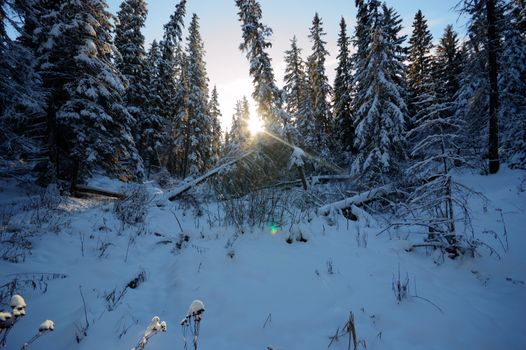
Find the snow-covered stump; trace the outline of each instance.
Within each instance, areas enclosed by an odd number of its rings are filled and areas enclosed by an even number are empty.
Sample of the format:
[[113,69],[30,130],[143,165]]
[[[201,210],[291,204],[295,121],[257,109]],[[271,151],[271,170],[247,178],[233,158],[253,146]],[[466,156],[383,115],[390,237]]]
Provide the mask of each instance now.
[[27,342],[21,347],[21,350],[27,350],[32,343],[42,336],[50,332],[54,331],[55,325],[53,321],[51,320],[45,320],[39,327],[37,334],[36,334]]
[[300,179],[302,183],[303,189],[306,190],[308,189],[307,181],[306,181],[304,169],[304,163],[303,159],[305,156],[305,152],[300,148],[295,146],[289,160],[289,168],[290,170],[293,166],[297,168],[300,175]]
[[183,331],[183,338],[185,349],[187,349],[187,345],[186,336],[190,328],[193,339],[194,350],[197,350],[200,325],[202,315],[205,311],[205,307],[203,302],[199,300],[194,300],[189,307],[188,311],[184,319],[180,323],[182,327]]
[[132,350],[144,350],[145,347],[151,337],[160,332],[166,332],[167,328],[167,325],[165,321],[161,321],[159,316],[154,316],[150,324],[145,331],[144,335],[138,343]]

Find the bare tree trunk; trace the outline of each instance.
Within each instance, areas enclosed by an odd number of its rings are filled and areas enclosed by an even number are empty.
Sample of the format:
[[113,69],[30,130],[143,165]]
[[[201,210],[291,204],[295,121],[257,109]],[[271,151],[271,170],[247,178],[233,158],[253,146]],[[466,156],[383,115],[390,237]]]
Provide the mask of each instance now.
[[494,174],[498,172],[500,165],[498,148],[499,148],[498,109],[499,98],[498,83],[498,73],[497,50],[498,42],[496,26],[496,17],[495,0],[486,0],[486,5],[488,28],[487,34],[488,46],[488,58],[490,90],[489,107],[489,147],[488,151],[489,161],[489,173]]

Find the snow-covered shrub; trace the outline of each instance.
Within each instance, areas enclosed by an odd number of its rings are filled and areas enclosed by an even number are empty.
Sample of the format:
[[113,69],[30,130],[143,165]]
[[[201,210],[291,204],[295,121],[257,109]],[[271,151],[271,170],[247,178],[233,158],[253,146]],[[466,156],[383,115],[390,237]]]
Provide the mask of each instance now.
[[285,218],[290,206],[290,195],[284,191],[276,189],[264,189],[252,192],[241,198],[233,198],[225,200],[220,203],[223,208],[224,217],[222,221],[227,225],[233,225],[239,228],[241,232],[245,231],[242,229],[245,225],[252,226],[265,227],[271,225],[280,225],[285,222]]
[[190,305],[187,313],[180,323],[183,329],[183,335],[186,349],[186,337],[189,330],[190,330],[193,340],[194,350],[197,350],[198,340],[200,328],[200,323],[202,319],[205,308],[204,303],[200,300],[194,300]]
[[144,349],[148,342],[151,337],[160,332],[166,332],[167,328],[167,325],[165,321],[161,321],[159,316],[155,316],[152,320],[149,325],[146,329],[143,336],[138,343],[132,350],[144,350]]
[[137,184],[131,191],[127,197],[123,200],[115,202],[114,209],[115,216],[121,221],[124,226],[126,224],[131,225],[144,224],[148,211],[148,205],[151,200],[150,196],[145,187]]

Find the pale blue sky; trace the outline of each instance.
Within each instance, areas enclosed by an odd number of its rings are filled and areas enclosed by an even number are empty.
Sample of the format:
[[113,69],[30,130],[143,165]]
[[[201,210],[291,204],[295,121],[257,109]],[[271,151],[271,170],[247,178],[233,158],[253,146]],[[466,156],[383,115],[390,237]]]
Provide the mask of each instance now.
[[[201,31],[205,45],[207,66],[211,86],[217,85],[225,124],[229,125],[235,101],[244,95],[251,96],[252,87],[248,73],[248,66],[245,56],[238,49],[241,38],[241,31],[234,0],[188,0],[186,24],[188,23],[192,13],[196,13],[200,17]],[[331,82],[333,78],[337,52],[336,42],[341,15],[346,18],[349,28],[349,35],[353,32],[356,12],[353,0],[260,0],[263,11],[263,21],[274,30],[271,53],[276,77],[280,84],[284,73],[283,54],[289,47],[289,41],[293,35],[297,35],[304,56],[309,54],[311,45],[307,37],[313,16],[317,11],[323,19],[328,51],[332,54],[327,61],[327,69]],[[414,15],[418,9],[422,10],[428,21],[435,40],[439,38],[447,24],[452,24],[458,32],[464,33],[464,23],[456,11],[452,10],[459,0],[388,0],[388,4],[397,10],[404,20],[404,33],[409,34]],[[148,0],[149,13],[144,32],[148,46],[155,39],[162,39],[163,27],[179,0]],[[116,13],[122,0],[108,0],[111,11]]]

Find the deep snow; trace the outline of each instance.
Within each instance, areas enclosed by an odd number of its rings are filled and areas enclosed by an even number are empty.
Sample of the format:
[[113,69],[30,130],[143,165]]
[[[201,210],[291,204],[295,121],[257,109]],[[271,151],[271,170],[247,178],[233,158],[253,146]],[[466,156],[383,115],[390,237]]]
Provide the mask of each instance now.
[[[47,225],[29,224],[36,211],[19,204],[28,201],[27,191],[6,182],[1,184],[0,203],[4,211],[17,209],[8,225],[30,227],[35,231],[32,250],[21,263],[0,262],[0,285],[9,282],[15,274],[56,273],[68,276],[47,281],[47,291],[33,290],[20,291],[27,303],[27,315],[16,324],[7,340],[7,349],[18,349],[37,332],[40,324],[47,319],[55,321],[55,330],[34,342],[31,349],[131,349],[140,340],[153,317],[157,315],[167,323],[167,332],[154,335],[146,349],[184,349],[180,323],[193,299],[202,300],[206,306],[200,328],[199,349],[229,350],[260,349],[326,349],[333,334],[346,323],[350,311],[354,312],[358,338],[365,340],[368,349],[526,349],[526,236],[526,172],[505,170],[498,175],[489,177],[472,174],[458,175],[460,182],[482,193],[491,200],[487,203],[476,196],[470,200],[475,232],[501,254],[501,260],[484,249],[481,257],[442,261],[436,253],[406,252],[408,234],[404,227],[375,236],[385,227],[385,222],[348,222],[341,216],[334,223],[324,217],[316,217],[291,229],[296,232],[301,231],[309,242],[286,244],[289,227],[281,227],[276,234],[271,234],[271,227],[252,229],[234,240],[234,227],[209,226],[209,214],[197,218],[191,209],[183,210],[177,203],[159,207],[152,201],[146,221],[147,231],[136,238],[137,227],[125,226],[114,217],[112,201],[63,199]],[[398,304],[392,290],[392,282],[400,269],[402,279],[409,278],[410,292],[430,301],[411,297]],[[115,289],[116,295],[143,271],[147,278],[135,289],[127,289],[120,302],[109,311],[105,296]],[[490,234],[481,232],[492,230],[502,236],[503,228],[499,209],[503,212],[510,248],[507,254]],[[86,302],[89,326],[86,336],[77,345],[76,334],[86,322],[80,289]],[[347,349],[347,338],[341,338],[330,349]],[[179,240],[181,232],[174,213],[190,241]],[[212,220],[218,209],[212,204],[209,209]],[[178,240],[183,248],[175,248]],[[80,251],[83,238],[84,254]]]

